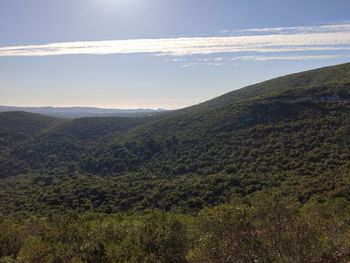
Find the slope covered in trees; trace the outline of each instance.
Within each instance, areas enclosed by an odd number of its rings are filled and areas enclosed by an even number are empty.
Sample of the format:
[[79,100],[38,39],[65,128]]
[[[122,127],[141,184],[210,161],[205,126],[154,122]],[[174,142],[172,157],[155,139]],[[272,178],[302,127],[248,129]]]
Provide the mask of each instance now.
[[[330,195],[349,197],[345,179],[350,167],[350,63],[291,75],[247,87],[195,106],[149,118],[130,119],[124,118],[87,118],[68,121],[21,113],[0,113],[2,131],[1,170],[1,209],[4,213],[23,212],[38,212],[71,208],[81,211],[92,210],[111,213],[133,209],[140,210],[155,208],[186,212],[196,211],[208,205],[216,205],[234,196],[245,196],[266,188],[279,187],[288,190],[291,194],[304,201],[314,195]],[[307,184],[314,191],[304,191]],[[21,140],[15,140],[10,136],[21,136]]]
[[175,112],[167,117],[138,129],[133,130],[121,137],[117,137],[106,156],[118,158],[118,152],[123,150],[141,162],[141,166],[145,166],[153,172],[158,172],[159,166],[165,170],[160,173],[176,174],[199,173],[209,174],[228,171],[238,174],[247,173],[262,173],[266,172],[292,170],[305,167],[300,174],[321,170],[328,169],[328,165],[322,166],[329,158],[324,158],[322,151],[338,153],[339,160],[329,160],[339,167],[349,157],[346,143],[349,137],[349,133],[350,63],[340,66],[287,76],[238,90],[199,105]]

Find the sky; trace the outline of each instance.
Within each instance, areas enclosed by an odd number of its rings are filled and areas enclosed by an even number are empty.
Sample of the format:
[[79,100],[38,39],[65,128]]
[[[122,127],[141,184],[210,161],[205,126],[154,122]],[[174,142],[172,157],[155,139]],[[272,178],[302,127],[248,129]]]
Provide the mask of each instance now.
[[90,106],[106,108],[155,108],[176,109],[199,103],[239,88],[278,76],[315,68],[350,62],[350,0],[344,0],[154,0],[0,0],[0,105],[25,106]]

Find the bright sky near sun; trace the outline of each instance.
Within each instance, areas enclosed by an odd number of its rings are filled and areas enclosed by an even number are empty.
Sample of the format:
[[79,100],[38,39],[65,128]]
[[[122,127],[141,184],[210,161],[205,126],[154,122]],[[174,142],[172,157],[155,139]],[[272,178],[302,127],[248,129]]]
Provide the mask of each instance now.
[[175,109],[199,103],[243,86],[285,74],[350,61],[350,0],[344,0],[148,0],[0,0],[0,105],[27,106],[90,106],[114,108],[162,108]]

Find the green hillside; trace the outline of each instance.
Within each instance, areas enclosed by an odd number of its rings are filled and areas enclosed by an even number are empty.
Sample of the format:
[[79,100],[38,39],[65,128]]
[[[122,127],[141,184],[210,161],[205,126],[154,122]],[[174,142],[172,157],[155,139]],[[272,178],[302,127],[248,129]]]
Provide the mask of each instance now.
[[[199,105],[175,112],[160,120],[134,129],[115,138],[113,143],[100,155],[89,161],[89,167],[83,166],[83,170],[100,174],[98,163],[107,158],[118,166],[121,162],[129,171],[140,170],[144,173],[152,173],[162,177],[190,174],[207,175],[220,173],[245,178],[253,176],[262,176],[267,173],[279,174],[289,172],[298,175],[314,175],[346,165],[349,158],[349,132],[350,64],[291,75],[241,89]],[[119,172],[112,164],[108,174],[113,175]],[[128,161],[138,164],[136,168]]]
[[[192,212],[209,205],[216,205],[237,196],[247,196],[263,189],[280,188],[301,200],[306,200],[312,196],[340,196],[349,198],[346,180],[350,165],[350,63],[281,77],[237,90],[201,104],[155,117],[135,119],[117,118],[87,118],[68,121],[21,113],[0,113],[0,119],[3,145],[1,157],[0,206],[3,213],[38,212],[61,209],[94,210],[108,213],[136,209],[158,208],[171,211]],[[23,136],[19,141],[10,136]]]
[[48,130],[63,123],[63,120],[49,117],[37,114],[22,112],[4,112],[0,114],[0,178],[15,175],[21,173],[26,173],[30,172],[30,168],[26,160],[20,157],[15,151],[20,144],[30,141],[35,136],[46,130]]
[[0,171],[0,176],[5,177],[13,175],[26,173],[26,171],[37,171],[41,172],[54,169],[62,171],[66,171],[69,166],[77,163],[82,157],[87,156],[96,150],[103,142],[108,141],[108,136],[115,136],[152,119],[150,118],[123,118],[119,117],[91,118],[85,118],[73,120],[56,119],[42,115],[22,112],[5,112],[0,114],[0,122],[4,124],[1,129],[2,133],[1,139],[4,141],[3,155],[8,154],[2,158],[5,163],[11,159],[13,163],[19,162],[23,163],[25,170],[9,168],[10,172],[4,169]]

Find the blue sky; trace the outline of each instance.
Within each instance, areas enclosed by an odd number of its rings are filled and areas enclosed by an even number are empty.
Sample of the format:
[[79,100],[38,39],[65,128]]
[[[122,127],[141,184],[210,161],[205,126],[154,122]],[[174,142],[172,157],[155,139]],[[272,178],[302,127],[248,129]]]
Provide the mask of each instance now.
[[123,108],[149,107],[154,108],[179,108],[198,103],[246,85],[289,73],[350,61],[350,2],[339,0],[282,0],[247,0],[241,1],[197,0],[36,0],[0,0],[0,104],[23,106],[89,106]]

